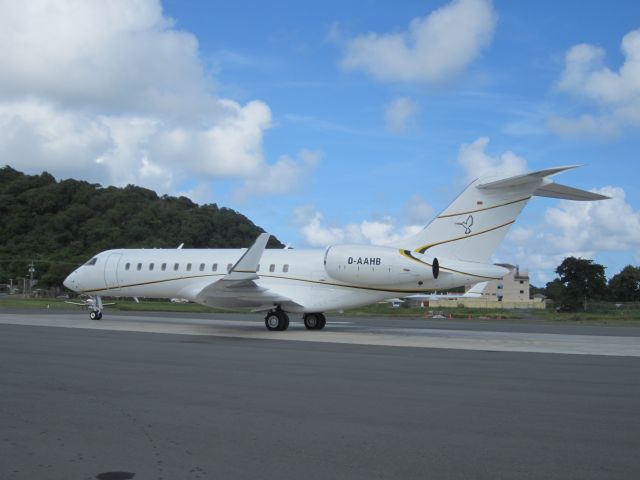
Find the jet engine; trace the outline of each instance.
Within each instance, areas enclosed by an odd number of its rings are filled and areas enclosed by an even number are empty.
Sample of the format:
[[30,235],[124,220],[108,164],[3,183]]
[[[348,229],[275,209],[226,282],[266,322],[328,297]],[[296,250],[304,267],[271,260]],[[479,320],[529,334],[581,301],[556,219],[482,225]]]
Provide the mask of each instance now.
[[335,280],[346,283],[376,287],[388,287],[390,291],[399,288],[414,291],[424,291],[432,289],[445,289],[492,279],[500,279],[509,272],[502,266],[449,258],[435,258],[413,251],[389,247],[357,245],[335,245],[328,248],[325,253],[324,266],[328,275]]
[[420,258],[412,258],[412,253],[397,248],[377,246],[355,245],[335,245],[328,248],[325,254],[324,264],[326,272],[334,279],[345,283],[360,284],[375,286],[406,284],[419,288],[425,284],[438,278],[439,272],[439,263],[437,259],[417,254]]

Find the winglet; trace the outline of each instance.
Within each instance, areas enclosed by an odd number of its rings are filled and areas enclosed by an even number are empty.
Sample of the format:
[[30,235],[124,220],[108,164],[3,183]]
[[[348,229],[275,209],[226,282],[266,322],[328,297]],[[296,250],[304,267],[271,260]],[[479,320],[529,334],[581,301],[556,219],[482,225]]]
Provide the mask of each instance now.
[[270,236],[268,233],[261,233],[254,243],[241,257],[222,280],[230,280],[234,281],[243,280],[251,280],[258,279],[257,270],[258,265]]

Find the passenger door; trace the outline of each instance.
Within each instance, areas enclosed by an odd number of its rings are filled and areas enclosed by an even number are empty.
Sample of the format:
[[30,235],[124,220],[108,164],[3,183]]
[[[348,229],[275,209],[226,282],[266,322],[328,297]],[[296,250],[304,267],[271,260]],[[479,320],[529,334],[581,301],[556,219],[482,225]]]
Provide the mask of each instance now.
[[122,255],[118,253],[113,253],[108,256],[105,265],[104,276],[107,289],[119,289],[119,284],[117,272],[119,263]]

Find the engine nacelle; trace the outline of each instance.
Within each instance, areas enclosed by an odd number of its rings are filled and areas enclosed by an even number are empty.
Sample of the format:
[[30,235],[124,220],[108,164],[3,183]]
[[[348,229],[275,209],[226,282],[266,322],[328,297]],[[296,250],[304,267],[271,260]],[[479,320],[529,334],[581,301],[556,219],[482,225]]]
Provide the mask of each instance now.
[[397,248],[379,246],[357,245],[335,245],[328,248],[325,254],[324,266],[327,274],[336,280],[346,283],[375,286],[382,286],[405,285],[419,288],[437,278],[439,273],[439,265],[437,259],[427,259],[423,257],[418,261]]

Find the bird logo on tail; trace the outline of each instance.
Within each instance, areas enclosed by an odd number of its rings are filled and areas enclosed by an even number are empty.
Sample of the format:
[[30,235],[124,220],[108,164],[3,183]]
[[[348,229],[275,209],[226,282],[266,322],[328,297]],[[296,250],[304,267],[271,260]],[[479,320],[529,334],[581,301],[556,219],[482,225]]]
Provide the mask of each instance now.
[[455,224],[464,227],[465,231],[465,235],[471,233],[471,227],[473,224],[473,216],[469,215],[467,219],[465,221],[461,222],[455,222]]

